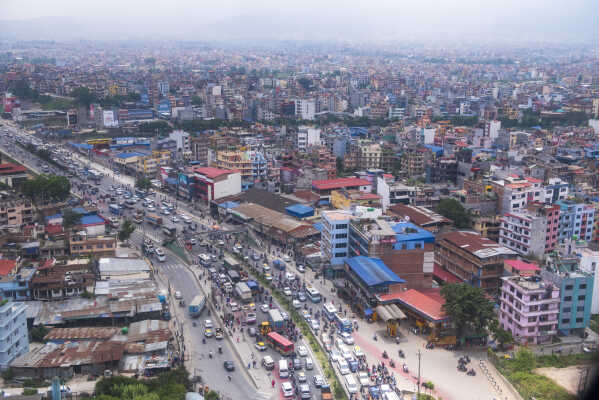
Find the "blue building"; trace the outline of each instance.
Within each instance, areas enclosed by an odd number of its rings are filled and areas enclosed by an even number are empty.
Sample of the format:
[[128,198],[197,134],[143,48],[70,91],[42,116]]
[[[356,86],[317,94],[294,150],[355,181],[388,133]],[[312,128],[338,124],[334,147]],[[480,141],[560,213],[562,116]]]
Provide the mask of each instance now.
[[324,260],[330,263],[331,268],[325,269],[325,273],[330,277],[337,277],[342,268],[341,267],[345,261],[348,255],[348,245],[349,225],[352,217],[351,213],[344,211],[323,211],[322,216],[321,247]]
[[397,233],[396,237],[396,241],[392,246],[394,250],[404,250],[423,249],[426,242],[427,243],[435,243],[435,236],[430,232],[410,222],[401,222],[390,226]]
[[31,300],[32,296],[31,281],[35,274],[36,268],[32,266],[28,266],[19,268],[17,273],[12,273],[5,275],[0,275],[0,297],[4,297],[6,299],[11,299],[16,301],[23,300]]
[[595,215],[595,208],[584,203],[580,203],[566,200],[558,201],[555,204],[560,206],[558,242],[562,243],[566,240],[575,237],[582,240],[591,241]]
[[593,289],[594,285],[594,276],[579,269],[579,263],[577,257],[563,257],[557,256],[548,260],[548,266],[546,270],[541,271],[541,278],[553,283],[560,288],[560,299],[558,329],[562,334],[567,335],[573,334],[582,335],[590,321]]
[[377,258],[362,256],[357,256],[346,259],[344,267],[345,271],[346,285],[345,291],[352,297],[352,303],[360,305],[364,308],[374,306],[377,302],[376,294],[388,294],[393,286],[406,282],[399,277],[385,265],[381,259]]

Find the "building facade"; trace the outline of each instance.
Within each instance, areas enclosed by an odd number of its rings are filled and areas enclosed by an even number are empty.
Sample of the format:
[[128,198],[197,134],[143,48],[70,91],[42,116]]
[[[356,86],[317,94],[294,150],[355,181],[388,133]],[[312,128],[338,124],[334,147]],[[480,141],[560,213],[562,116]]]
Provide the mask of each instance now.
[[0,293],[0,370],[5,370],[15,358],[25,354],[29,351],[28,331],[27,327],[26,314],[27,306],[21,303],[14,303],[10,301],[4,301]]

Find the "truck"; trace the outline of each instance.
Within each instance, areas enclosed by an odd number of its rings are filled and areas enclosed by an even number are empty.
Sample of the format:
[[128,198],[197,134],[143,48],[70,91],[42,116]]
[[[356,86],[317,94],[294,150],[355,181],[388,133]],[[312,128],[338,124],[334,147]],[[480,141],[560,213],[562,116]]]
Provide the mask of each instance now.
[[272,329],[273,330],[279,332],[283,331],[285,327],[285,321],[282,316],[278,309],[272,309],[268,311],[268,321]]
[[168,227],[164,226],[162,229],[163,233],[167,239],[172,239],[176,237],[176,227]]
[[333,400],[333,396],[331,390],[330,385],[326,384],[327,385],[322,385],[320,389],[321,393],[321,400]]
[[117,204],[114,203],[109,205],[109,209],[110,213],[117,215],[121,215],[122,213],[122,208]]
[[188,307],[188,310],[190,317],[195,318],[199,317],[205,306],[206,300],[205,296],[201,295],[196,295],[191,302]]
[[146,222],[147,222],[153,225],[158,226],[162,225],[162,218],[159,216],[155,214],[147,214],[145,217]]
[[251,301],[252,299],[252,293],[250,289],[246,283],[244,282],[238,282],[235,286],[235,292],[241,301],[246,303]]
[[249,280],[245,282],[246,284],[250,289],[253,295],[254,295],[258,294],[260,289],[258,283],[252,280]]
[[273,267],[278,269],[281,271],[285,271],[286,267],[285,263],[281,260],[279,259],[277,259],[273,261]]
[[335,315],[335,322],[337,326],[342,332],[346,332],[351,333],[353,330],[353,326],[350,320],[344,317],[343,313],[339,312],[338,311]]

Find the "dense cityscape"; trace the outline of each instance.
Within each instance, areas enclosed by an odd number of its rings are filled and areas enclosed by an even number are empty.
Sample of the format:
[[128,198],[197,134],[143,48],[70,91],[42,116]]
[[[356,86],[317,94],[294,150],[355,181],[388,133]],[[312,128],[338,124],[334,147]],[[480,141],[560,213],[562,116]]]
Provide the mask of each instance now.
[[280,39],[266,42],[179,40],[57,40],[41,37],[37,40],[0,40],[0,398],[37,399],[90,398],[100,400],[376,399],[525,400],[593,398],[599,339],[599,51],[596,44],[548,42],[429,42],[412,40],[390,43]]

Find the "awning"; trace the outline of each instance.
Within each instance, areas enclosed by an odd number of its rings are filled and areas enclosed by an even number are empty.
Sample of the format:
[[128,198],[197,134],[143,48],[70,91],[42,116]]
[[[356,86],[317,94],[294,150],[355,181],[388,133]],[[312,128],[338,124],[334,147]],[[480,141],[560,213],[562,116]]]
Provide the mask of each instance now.
[[386,308],[385,306],[377,306],[376,309],[377,314],[382,320],[387,321],[394,319],[394,318],[389,312]]
[[386,306],[392,310],[394,315],[396,318],[397,319],[407,319],[407,317],[403,311],[395,304],[390,304]]
[[371,308],[367,308],[366,310],[365,308],[364,314],[367,316],[369,316],[373,314],[373,310]]

